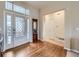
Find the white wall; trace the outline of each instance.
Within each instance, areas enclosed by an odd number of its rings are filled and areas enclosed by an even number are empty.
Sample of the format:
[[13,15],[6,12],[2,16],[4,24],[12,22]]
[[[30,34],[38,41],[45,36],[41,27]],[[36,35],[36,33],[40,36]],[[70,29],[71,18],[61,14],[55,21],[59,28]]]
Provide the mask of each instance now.
[[62,38],[64,39],[64,10],[60,10],[62,11],[55,12],[47,15],[45,15],[45,20],[44,18],[43,25],[44,25],[43,28],[43,39],[49,39]]

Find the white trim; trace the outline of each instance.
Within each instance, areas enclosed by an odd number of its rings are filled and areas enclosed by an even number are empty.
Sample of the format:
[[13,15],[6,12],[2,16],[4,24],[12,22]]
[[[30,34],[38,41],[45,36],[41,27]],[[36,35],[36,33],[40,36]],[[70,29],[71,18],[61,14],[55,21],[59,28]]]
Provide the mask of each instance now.
[[69,51],[72,51],[78,53],[79,53],[79,51],[78,50],[70,49],[65,47],[63,48]]
[[65,47],[63,48],[69,51],[72,49],[68,48]]
[[79,53],[79,51],[77,50],[71,49],[71,51],[78,53]]

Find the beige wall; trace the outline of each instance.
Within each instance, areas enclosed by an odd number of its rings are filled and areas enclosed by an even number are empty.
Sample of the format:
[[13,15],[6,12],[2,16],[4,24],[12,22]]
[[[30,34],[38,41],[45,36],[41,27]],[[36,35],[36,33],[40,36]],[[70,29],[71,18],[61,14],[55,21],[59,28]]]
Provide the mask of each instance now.
[[79,51],[79,28],[78,30],[79,26],[79,10],[78,5],[79,7],[79,2],[73,2],[72,6],[71,7],[71,17],[72,15],[71,20],[71,48],[74,50]]
[[[3,9],[4,5],[4,2],[0,2],[0,32],[3,36],[4,32],[4,7]],[[4,41],[4,43],[5,43],[5,42]],[[3,48],[4,48],[4,47],[3,46]]]
[[4,3],[3,5],[4,2],[0,2],[0,31],[3,35],[4,29],[3,25],[4,26],[3,20],[4,22],[3,16],[4,18],[3,14],[4,16],[3,7]]
[[43,39],[53,39],[58,37],[59,38],[64,38],[64,10],[60,10],[62,11],[55,12],[47,15],[45,15],[45,18],[43,22]]

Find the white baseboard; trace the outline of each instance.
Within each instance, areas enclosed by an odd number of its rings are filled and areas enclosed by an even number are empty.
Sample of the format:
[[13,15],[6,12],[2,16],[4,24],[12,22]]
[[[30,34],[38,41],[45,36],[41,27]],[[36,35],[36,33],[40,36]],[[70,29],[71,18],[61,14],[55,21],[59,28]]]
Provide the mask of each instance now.
[[69,51],[72,49],[68,48],[65,47],[63,48]]
[[72,51],[78,53],[79,53],[79,51],[72,49],[70,49],[65,47],[63,48],[69,51]]
[[79,51],[77,50],[71,49],[71,51],[78,53],[79,53]]

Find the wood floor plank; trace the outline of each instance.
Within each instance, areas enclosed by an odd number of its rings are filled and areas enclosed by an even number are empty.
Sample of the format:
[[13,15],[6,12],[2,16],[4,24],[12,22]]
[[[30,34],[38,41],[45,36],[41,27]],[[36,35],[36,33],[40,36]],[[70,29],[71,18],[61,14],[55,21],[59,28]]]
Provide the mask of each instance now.
[[36,43],[31,43],[25,44],[21,46],[11,49],[10,49],[6,51],[5,50],[4,57],[65,57],[67,52],[64,48],[64,47],[57,45],[55,45],[55,44],[44,41],[39,41]]

